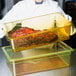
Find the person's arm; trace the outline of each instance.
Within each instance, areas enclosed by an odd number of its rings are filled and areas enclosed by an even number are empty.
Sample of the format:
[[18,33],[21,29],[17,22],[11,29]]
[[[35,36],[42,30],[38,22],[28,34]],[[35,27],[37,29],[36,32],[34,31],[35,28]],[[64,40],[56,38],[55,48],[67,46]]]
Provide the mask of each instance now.
[[[72,17],[64,12],[59,6],[57,3],[57,6],[58,12],[62,13],[66,18],[67,19],[70,21],[72,21]],[[76,33],[76,29],[75,26],[72,26],[71,29],[71,31],[70,35],[72,35]]]
[[57,12],[62,13],[70,22],[72,19],[72,17],[66,14],[61,8],[58,3],[59,2],[48,0],[47,0],[49,5]]
[[3,38],[5,35],[4,31],[7,29],[5,27],[4,24],[5,23],[18,20],[19,16],[18,13],[19,15],[19,11],[21,13],[20,9],[22,6],[22,2],[18,2],[17,4],[13,6],[11,10],[1,19],[3,20],[0,20],[0,38]]

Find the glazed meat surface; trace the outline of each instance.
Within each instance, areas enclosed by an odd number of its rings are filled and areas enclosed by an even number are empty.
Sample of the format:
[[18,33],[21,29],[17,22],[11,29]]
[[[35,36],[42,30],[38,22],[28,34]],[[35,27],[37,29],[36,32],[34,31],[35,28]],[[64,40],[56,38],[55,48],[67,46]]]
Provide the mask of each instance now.
[[19,29],[18,29],[13,33],[12,33],[11,37],[14,38],[23,36],[27,36],[26,35],[34,33],[39,32],[39,30],[35,30],[27,27],[23,27]]

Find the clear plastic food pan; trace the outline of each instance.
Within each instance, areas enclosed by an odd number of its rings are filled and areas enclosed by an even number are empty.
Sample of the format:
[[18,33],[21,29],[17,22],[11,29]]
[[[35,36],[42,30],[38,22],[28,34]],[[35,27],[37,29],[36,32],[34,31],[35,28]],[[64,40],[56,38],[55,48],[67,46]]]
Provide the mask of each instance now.
[[70,66],[70,61],[71,51],[73,51],[73,49],[64,43],[62,42],[58,42],[60,43],[56,43],[52,48],[50,46],[52,45],[47,46],[49,47],[41,48],[36,48],[30,49],[26,51],[16,52],[17,53],[12,52],[12,50],[11,46],[3,47],[3,51],[6,57],[8,66],[11,71],[13,76],[20,76],[33,73],[44,71],[49,70],[61,68]]
[[70,32],[72,23],[65,18],[62,14],[58,13],[54,13],[50,14],[39,16],[26,19],[16,21],[10,22],[4,24],[6,28],[6,31],[5,32],[7,36],[10,41],[13,51],[16,52],[24,50],[33,48],[43,46],[48,44],[55,43],[61,41],[63,41],[69,39],[70,35]]

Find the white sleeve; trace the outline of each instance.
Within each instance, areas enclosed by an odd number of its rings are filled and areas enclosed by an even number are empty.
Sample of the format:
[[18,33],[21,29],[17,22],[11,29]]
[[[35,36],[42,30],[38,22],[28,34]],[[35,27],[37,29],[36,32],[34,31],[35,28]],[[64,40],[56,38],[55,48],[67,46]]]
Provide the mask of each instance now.
[[20,7],[22,6],[22,2],[18,2],[17,4],[13,6],[11,10],[4,16],[2,20],[0,20],[0,38],[4,37],[5,33],[4,32],[5,30],[4,23],[14,21],[18,19],[18,15],[20,11]]
[[9,22],[17,20],[19,12],[21,12],[21,10],[23,3],[21,0],[20,2],[19,2],[13,6],[11,10],[3,17],[2,21],[5,23],[5,22]]
[[55,10],[56,11],[63,14],[66,18],[67,19],[70,21],[72,20],[72,17],[65,13],[61,8],[58,3],[59,2],[48,0],[50,4],[50,6],[53,5],[52,7],[56,7],[54,8]]

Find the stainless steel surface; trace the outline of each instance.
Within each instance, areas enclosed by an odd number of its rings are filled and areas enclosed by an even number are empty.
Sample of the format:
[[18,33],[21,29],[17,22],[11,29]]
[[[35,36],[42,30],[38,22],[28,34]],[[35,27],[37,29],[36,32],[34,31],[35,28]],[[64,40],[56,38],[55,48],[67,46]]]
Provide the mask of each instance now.
[[[25,76],[75,76],[76,69],[76,65],[75,67],[74,60],[73,62],[74,66],[73,64],[71,67],[64,68],[53,70],[41,72],[27,75],[22,75]],[[7,66],[5,57],[3,52],[1,48],[0,49],[0,76],[12,76],[12,75],[8,67]],[[75,56],[71,58],[74,59],[76,55],[74,52],[74,55],[71,56]]]

